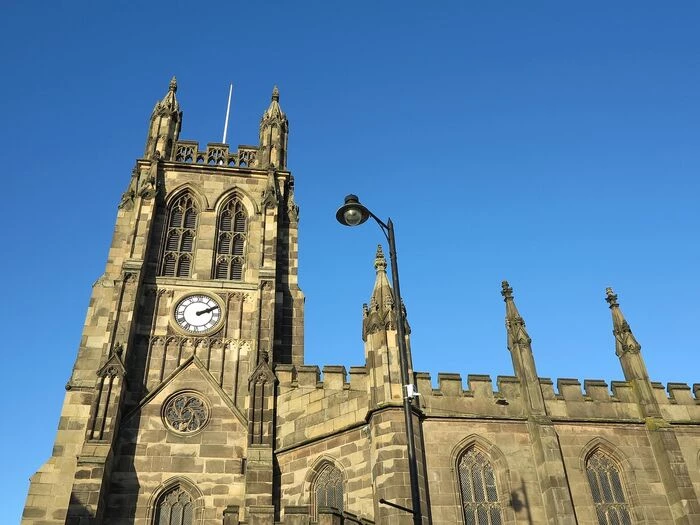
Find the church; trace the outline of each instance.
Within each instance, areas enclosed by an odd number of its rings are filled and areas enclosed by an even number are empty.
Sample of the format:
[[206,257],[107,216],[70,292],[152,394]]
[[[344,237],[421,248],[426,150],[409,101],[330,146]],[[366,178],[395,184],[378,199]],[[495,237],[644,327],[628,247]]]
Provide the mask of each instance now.
[[[151,114],[143,157],[138,159],[118,206],[116,224],[104,274],[94,284],[78,353],[66,392],[51,458],[32,476],[22,522],[26,525],[308,525],[372,524],[563,525],[700,524],[700,385],[652,382],[639,345],[612,289],[606,291],[615,348],[624,382],[539,378],[530,339],[509,283],[502,284],[508,348],[513,361],[513,376],[468,375],[441,374],[435,379],[410,367],[410,331],[387,274],[388,261],[380,247],[375,256],[376,281],[368,284],[368,301],[363,314],[364,367],[318,366],[304,362],[304,297],[297,279],[299,208],[294,199],[295,180],[287,165],[288,122],[276,87],[260,122],[258,145],[238,147],[180,139],[182,120],[175,77]],[[407,349],[408,385],[402,381],[402,347]]]

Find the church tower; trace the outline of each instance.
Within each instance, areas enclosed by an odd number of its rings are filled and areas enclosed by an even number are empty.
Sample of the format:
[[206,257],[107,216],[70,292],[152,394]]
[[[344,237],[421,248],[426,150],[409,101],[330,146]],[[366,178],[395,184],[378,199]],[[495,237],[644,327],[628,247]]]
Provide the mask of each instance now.
[[273,447],[276,379],[272,367],[303,364],[303,296],[297,281],[297,234],[298,208],[294,200],[294,178],[287,168],[288,119],[280,107],[277,87],[261,120],[258,146],[242,146],[231,152],[227,144],[212,143],[201,149],[195,141],[179,140],[182,116],[177,98],[177,83],[174,77],[165,96],[155,105],[148,128],[144,157],[137,161],[118,208],[116,224],[104,274],[95,282],[74,369],[69,380],[52,456],[32,478],[23,518],[24,524],[181,523],[273,523]]

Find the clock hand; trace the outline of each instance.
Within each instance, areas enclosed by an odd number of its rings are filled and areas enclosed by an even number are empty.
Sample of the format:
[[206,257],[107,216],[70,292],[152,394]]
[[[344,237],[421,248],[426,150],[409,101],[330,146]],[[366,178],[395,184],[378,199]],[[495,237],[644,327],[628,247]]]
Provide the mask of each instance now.
[[199,316],[204,314],[209,313],[218,308],[218,306],[214,306],[207,309],[196,312],[196,315]]

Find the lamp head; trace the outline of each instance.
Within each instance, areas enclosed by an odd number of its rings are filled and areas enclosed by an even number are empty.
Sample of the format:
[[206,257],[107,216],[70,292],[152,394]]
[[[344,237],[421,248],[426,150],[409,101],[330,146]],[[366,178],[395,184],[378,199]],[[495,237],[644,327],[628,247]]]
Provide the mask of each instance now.
[[370,216],[369,210],[360,203],[357,195],[346,195],[344,205],[339,208],[336,214],[336,218],[340,224],[348,226],[356,226],[365,222]]

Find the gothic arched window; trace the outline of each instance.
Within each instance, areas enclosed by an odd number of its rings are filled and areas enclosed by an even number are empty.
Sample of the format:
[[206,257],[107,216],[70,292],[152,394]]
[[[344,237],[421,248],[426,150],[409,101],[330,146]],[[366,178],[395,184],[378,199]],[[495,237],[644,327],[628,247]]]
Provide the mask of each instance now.
[[333,508],[341,512],[343,511],[343,477],[341,471],[329,463],[327,463],[319,471],[313,483],[312,488],[314,500],[313,511],[315,519],[318,519],[318,513],[320,508],[327,507]]
[[502,525],[502,508],[498,495],[494,470],[486,455],[473,445],[461,455],[458,464],[458,473],[465,525]]
[[190,277],[197,227],[198,211],[194,199],[190,194],[186,193],[173,202],[169,210],[162,258],[159,275],[167,276]]
[[163,494],[156,500],[153,525],[193,525],[194,506],[192,498],[188,492],[184,490],[181,486],[178,485]]
[[595,450],[588,458],[586,462],[586,470],[598,519],[600,525],[631,525],[629,505],[626,501],[619,469],[611,457],[600,450]]
[[214,279],[243,280],[245,257],[247,234],[247,214],[242,204],[237,198],[233,198],[224,206],[220,212],[217,225],[217,243],[214,268]]

